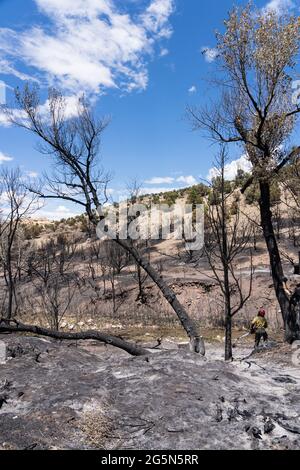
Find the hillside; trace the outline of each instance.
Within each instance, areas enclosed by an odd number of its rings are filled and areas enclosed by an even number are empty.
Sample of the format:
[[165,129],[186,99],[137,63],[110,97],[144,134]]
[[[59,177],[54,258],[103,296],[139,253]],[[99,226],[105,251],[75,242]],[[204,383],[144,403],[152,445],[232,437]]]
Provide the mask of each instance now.
[[[28,252],[37,249],[37,257],[29,257],[32,265],[37,265],[33,283],[24,274],[19,285],[23,300],[20,312],[24,321],[33,322],[37,319],[46,326],[50,317],[43,312],[45,299],[32,305],[32,297],[41,295],[36,287],[39,277],[48,270],[54,275],[60,263],[63,263],[64,281],[61,285],[62,292],[56,295],[62,296],[68,292],[71,282],[76,284],[74,295],[64,315],[60,319],[60,327],[64,330],[82,330],[89,326],[110,331],[116,329],[127,337],[139,337],[147,334],[155,337],[167,335],[184,335],[172,311],[148,277],[142,275],[140,293],[138,274],[135,264],[120,251],[98,241],[84,215],[52,222],[43,220],[27,220],[25,227],[25,236],[28,240]],[[183,241],[177,241],[171,238],[167,240],[149,241],[146,245],[140,242],[140,248],[174,290],[180,300],[208,336],[210,328],[217,329],[223,327],[223,302],[221,293],[216,281],[211,279],[211,272],[205,256],[200,252],[188,253],[185,249]],[[233,323],[236,329],[247,328],[250,320],[262,304],[267,310],[271,329],[277,332],[282,328],[282,321],[275,296],[269,266],[269,260],[262,234],[255,221],[259,220],[259,210],[254,198],[250,204],[249,195],[241,196],[238,180],[229,184],[234,188],[227,205],[233,209],[228,222],[234,217],[237,201],[241,222],[252,224],[253,232],[250,242],[254,269],[252,295]],[[289,288],[293,289],[299,278],[294,273],[298,262],[299,242],[299,231],[295,226],[295,204],[283,185],[278,185],[277,198],[273,205],[279,246],[284,258],[284,271],[289,280]],[[152,203],[171,204],[198,203],[211,204],[211,189],[201,184],[197,186],[167,193],[141,197],[138,202],[148,205]],[[236,258],[236,272],[246,290],[249,286],[251,275],[249,262],[250,251],[246,250]],[[216,337],[223,337],[222,333],[212,333]],[[28,265],[28,257],[23,262]]]

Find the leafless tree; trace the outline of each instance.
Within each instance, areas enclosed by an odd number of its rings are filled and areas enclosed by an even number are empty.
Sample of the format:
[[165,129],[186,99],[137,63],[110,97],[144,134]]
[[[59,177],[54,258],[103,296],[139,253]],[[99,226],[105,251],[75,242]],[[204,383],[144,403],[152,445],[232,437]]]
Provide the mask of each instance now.
[[[49,114],[46,119],[40,111],[39,93],[37,89],[26,86],[23,92],[17,89],[16,96],[17,104],[25,115],[26,119],[19,119],[10,114],[10,119],[12,123],[33,133],[40,138],[40,153],[51,156],[55,165],[52,175],[47,175],[43,188],[34,192],[44,199],[59,199],[69,201],[80,205],[86,213],[90,222],[96,227],[99,220],[97,211],[107,200],[107,187],[109,178],[99,166],[97,160],[102,134],[107,125],[107,120],[97,120],[85,100],[80,100],[77,116],[71,119],[67,118],[65,114],[66,103],[61,94],[54,90],[50,91],[48,102],[49,106]],[[118,239],[114,241],[129,253],[159,288],[165,298],[173,308],[190,339],[191,350],[205,354],[203,339],[200,336],[195,324],[177,298],[174,292],[161,277],[148,260],[143,258],[140,253],[125,240]]]
[[102,254],[106,257],[107,263],[112,269],[116,275],[121,274],[124,269],[128,266],[129,260],[128,254],[123,248],[112,241],[107,240],[102,243]]
[[252,174],[243,188],[243,192],[254,183],[259,184],[260,196],[259,202],[262,228],[269,255],[275,292],[280,305],[285,327],[287,340],[292,340],[295,336],[289,327],[289,301],[284,288],[284,274],[281,256],[275,234],[271,203],[270,189],[273,180],[289,162],[300,155],[300,146],[289,150],[285,147],[294,129],[300,112],[300,107],[293,101],[292,76],[299,51],[300,27],[300,17],[279,16],[275,11],[263,12],[253,10],[250,2],[245,8],[234,8],[225,22],[225,33],[217,35],[218,46],[218,60],[221,66],[221,76],[219,82],[221,97],[216,104],[200,109],[189,109],[189,114],[195,129],[205,130],[214,142],[238,144],[242,146],[253,167]]
[[[102,272],[104,287],[104,291],[107,295],[106,288],[106,281],[110,283],[111,289],[112,305],[113,309],[113,313],[116,314],[118,310],[123,303],[125,299],[123,295],[123,291],[121,286],[117,279],[124,269],[129,263],[129,259],[128,254],[124,249],[109,239],[101,242],[100,260],[99,260]],[[118,297],[120,300],[118,303]]]
[[[137,263],[133,258],[135,269],[133,276],[138,285],[138,294],[136,300],[144,304],[147,300],[147,296],[145,291],[144,286],[148,278],[147,272],[143,271],[139,263]],[[128,200],[129,206],[133,205],[138,203],[141,196],[142,184],[135,178],[127,184]],[[148,258],[148,262],[150,262],[150,253],[148,249],[149,240],[130,240],[129,242],[133,248],[140,252],[146,252]],[[128,222],[130,222],[136,218],[138,218],[133,216]]]
[[[225,341],[225,360],[232,360],[232,322],[233,318],[244,306],[250,297],[252,292],[253,269],[251,249],[249,248],[252,233],[251,226],[248,221],[242,221],[240,217],[240,212],[238,207],[234,215],[230,215],[230,200],[232,193],[225,192],[225,175],[226,153],[223,147],[217,159],[216,170],[218,174],[212,186],[212,191],[216,192],[214,205],[209,204],[207,208],[206,217],[206,235],[204,253],[208,261],[212,273],[211,277],[216,281],[220,288],[224,299]],[[236,267],[237,259],[245,250],[249,251],[250,262],[249,273],[249,287],[247,291],[243,288],[242,281],[236,273]]]
[[55,274],[48,278],[47,283],[41,283],[36,286],[36,294],[37,294],[33,300],[34,302],[33,308],[37,306],[45,317],[51,329],[58,331],[61,323],[64,317],[70,309],[72,302],[77,291],[76,283],[72,282],[71,280],[66,278],[62,280],[60,275]]
[[[138,301],[144,304],[147,302],[147,296],[145,288],[145,285],[147,281],[148,277],[147,273],[142,270],[140,265],[138,263],[134,263],[135,269],[133,275],[133,279],[137,282],[138,288],[138,294],[136,298],[136,301]],[[148,258],[150,262],[150,253],[147,241],[138,241],[140,242],[135,242],[135,248],[141,252],[147,252],[143,255],[148,257]]]
[[0,252],[0,260],[2,265],[7,291],[6,319],[11,319],[14,315],[17,309],[18,303],[16,293],[16,284],[20,271],[20,265],[22,252],[21,241],[21,222],[32,215],[37,209],[37,196],[29,192],[24,183],[24,179],[19,169],[2,169],[0,176],[0,183],[2,190],[2,197],[3,213],[1,223]]
[[71,266],[77,253],[77,241],[72,237],[60,234],[56,237],[54,237],[42,243],[39,248],[36,248],[34,252],[29,252],[28,254],[26,271],[28,276],[32,278],[34,276],[42,280],[45,285],[53,273],[63,276],[67,273]]

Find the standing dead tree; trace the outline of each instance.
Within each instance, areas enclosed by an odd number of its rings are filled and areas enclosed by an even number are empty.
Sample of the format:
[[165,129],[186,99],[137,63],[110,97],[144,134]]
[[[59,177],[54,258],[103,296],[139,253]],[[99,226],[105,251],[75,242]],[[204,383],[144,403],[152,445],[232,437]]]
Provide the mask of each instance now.
[[243,288],[242,281],[236,273],[236,265],[237,259],[244,251],[248,249],[251,242],[252,228],[248,221],[241,221],[239,208],[236,210],[234,215],[230,215],[230,200],[232,193],[225,189],[226,184],[225,175],[226,153],[223,147],[218,158],[216,169],[217,175],[212,184],[212,192],[215,193],[214,198],[214,204],[208,204],[206,214],[206,226],[207,228],[205,241],[204,252],[212,273],[212,278],[216,281],[220,288],[224,301],[225,345],[225,360],[232,360],[232,321],[234,316],[238,314],[250,298],[252,291],[253,272],[252,255],[250,249],[250,259],[251,259],[249,279],[249,287],[246,292]]
[[71,306],[78,287],[78,281],[76,273],[74,260],[77,250],[77,246],[74,238],[59,234],[56,238],[47,241],[41,244],[39,248],[35,247],[34,252],[29,254],[25,271],[35,289],[34,295],[31,294],[26,297],[32,311],[38,311],[47,321],[50,327],[58,332],[61,321]]
[[[133,279],[137,282],[138,286],[138,294],[136,300],[142,302],[140,303],[145,304],[147,300],[146,292],[144,286],[148,278],[147,273],[143,271],[140,265],[135,260],[135,270],[133,274]],[[140,199],[141,195],[142,184],[135,179],[127,184],[127,189],[129,198],[129,202],[128,206],[138,204]],[[140,252],[147,252],[147,257],[150,264],[150,253],[148,249],[149,244],[149,240],[148,239],[144,240],[130,240],[131,246]],[[146,227],[148,222],[141,219],[138,224],[137,228],[140,232],[143,228],[143,224]],[[133,215],[128,222],[131,222],[136,219],[137,221],[138,217]],[[146,256],[144,253],[144,257]]]
[[111,294],[113,313],[115,315],[120,307],[124,303],[125,297],[123,300],[123,291],[121,285],[118,281],[118,277],[128,264],[129,260],[126,251],[121,247],[115,243],[111,240],[106,240],[101,243],[102,251],[101,249],[102,258],[100,262],[101,269],[103,270],[103,265],[105,265],[106,271],[102,273],[105,275],[106,279],[109,283],[111,288]]
[[253,11],[251,3],[244,8],[235,8],[225,22],[225,33],[217,35],[218,46],[218,60],[222,69],[219,83],[221,94],[220,101],[207,108],[188,110],[195,129],[205,130],[214,142],[240,144],[252,164],[252,174],[243,187],[243,192],[253,184],[258,183],[260,195],[259,203],[262,229],[268,252],[275,291],[285,325],[286,339],[290,342],[295,336],[289,327],[289,299],[285,290],[283,265],[275,234],[270,191],[273,180],[292,159],[300,156],[300,146],[290,151],[286,149],[286,144],[295,127],[300,108],[293,100],[292,75],[296,65],[296,59],[299,52],[300,30],[300,17],[281,16],[274,12]]
[[[137,300],[143,304],[147,304],[147,295],[145,287],[146,282],[148,278],[148,277],[147,273],[143,272],[139,264],[135,262],[135,271],[133,274],[133,279],[137,282],[138,288],[138,294],[136,298],[136,302]],[[148,249],[147,243],[148,242],[141,242],[136,244],[136,249],[141,250],[143,250]],[[150,254],[149,250],[148,251],[147,255],[149,260]]]
[[[107,201],[106,192],[109,178],[97,164],[101,137],[108,121],[96,120],[87,104],[82,98],[78,107],[78,115],[71,119],[67,119],[65,111],[65,101],[61,94],[54,90],[50,91],[48,101],[49,114],[46,119],[44,114],[40,112],[39,94],[37,89],[26,86],[23,92],[16,90],[16,101],[26,117],[18,120],[14,115],[9,115],[12,123],[31,132],[40,139],[40,150],[42,154],[50,155],[55,165],[52,175],[47,177],[43,187],[48,187],[45,191],[41,189],[33,192],[43,199],[58,199],[75,203],[81,206],[86,213],[90,222],[96,227],[99,220],[97,211]],[[174,292],[161,277],[151,264],[126,240],[118,239],[114,241],[127,251],[158,287],[177,315],[190,340],[191,350],[205,354],[204,343],[198,332],[195,324],[177,298]]]
[[22,222],[36,211],[37,207],[37,196],[29,192],[25,185],[23,177],[19,169],[11,170],[3,169],[0,175],[0,184],[2,189],[3,209],[3,215],[1,223],[0,252],[0,261],[2,265],[7,291],[7,303],[5,316],[9,321],[14,315],[18,306],[18,301],[16,293],[16,284],[20,271],[20,258],[21,252],[20,248],[21,226]]
[[[40,310],[45,317],[51,329],[58,331],[61,323],[64,317],[69,310],[77,290],[77,285],[67,278],[63,279],[61,275],[55,274],[48,279],[46,283],[42,283],[36,286],[36,291],[37,295],[34,299],[34,304],[39,307]],[[34,305],[31,306],[34,310]]]

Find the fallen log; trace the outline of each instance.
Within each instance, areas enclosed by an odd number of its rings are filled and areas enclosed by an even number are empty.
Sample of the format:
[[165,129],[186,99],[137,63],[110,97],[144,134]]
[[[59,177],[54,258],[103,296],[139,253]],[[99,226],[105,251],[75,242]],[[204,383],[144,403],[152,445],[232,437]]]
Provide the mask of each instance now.
[[92,330],[75,333],[57,331],[34,325],[28,325],[21,323],[16,320],[12,320],[0,319],[0,333],[5,333],[9,332],[14,333],[30,333],[59,340],[67,340],[71,341],[84,340],[95,340],[107,345],[110,345],[123,350],[134,356],[141,356],[149,354],[149,351],[142,347],[141,347],[134,343],[128,342],[118,337]]

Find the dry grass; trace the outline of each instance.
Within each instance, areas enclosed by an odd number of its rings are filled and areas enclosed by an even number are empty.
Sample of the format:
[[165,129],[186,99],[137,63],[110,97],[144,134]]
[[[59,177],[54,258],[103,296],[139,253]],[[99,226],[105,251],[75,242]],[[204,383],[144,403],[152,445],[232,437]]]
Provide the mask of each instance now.
[[87,409],[83,414],[79,424],[79,429],[83,434],[86,441],[91,447],[103,450],[111,450],[116,449],[120,441],[120,437],[116,428],[115,424],[109,414],[109,406],[106,404],[102,404],[100,409]]

